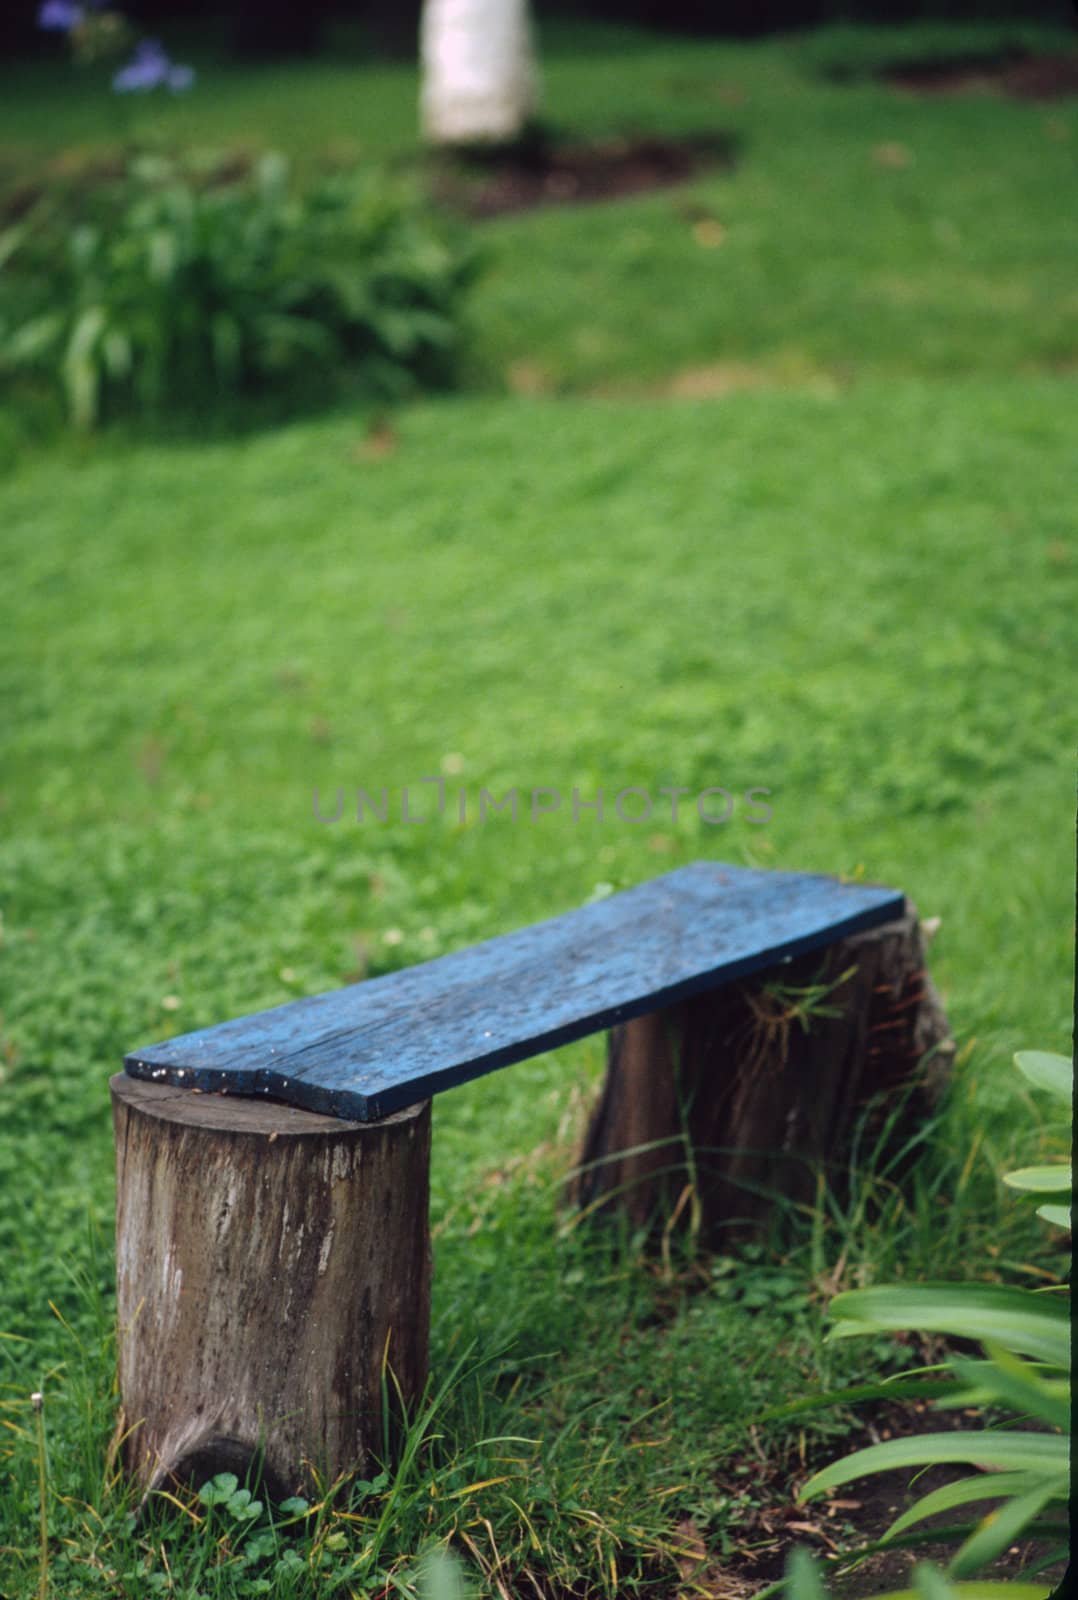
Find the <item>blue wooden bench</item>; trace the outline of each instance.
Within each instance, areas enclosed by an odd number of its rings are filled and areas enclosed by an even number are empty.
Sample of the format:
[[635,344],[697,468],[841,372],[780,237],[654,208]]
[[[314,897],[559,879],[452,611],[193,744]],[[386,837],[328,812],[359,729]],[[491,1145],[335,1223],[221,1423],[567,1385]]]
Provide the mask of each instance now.
[[[913,1065],[939,1037],[914,919],[899,891],[831,878],[699,862],[563,915],[414,967],[131,1051],[112,1086],[117,1140],[120,1361],[128,1465],[144,1486],[237,1465],[261,1451],[267,1484],[287,1493],[308,1481],[304,1460],[332,1473],[365,1460],[382,1433],[379,1418],[387,1347],[403,1400],[416,1399],[425,1379],[431,1273],[427,1224],[430,1096],[602,1029],[612,1029],[608,1077],[585,1146],[588,1202],[629,1196],[629,1214],[641,1222],[659,1205],[681,1209],[688,1170],[715,1217],[725,1218],[746,1171],[739,1149],[706,1178],[707,1153],[751,1135],[796,1155],[818,1155],[840,1136],[862,1091]],[[811,1029],[790,1029],[803,994],[827,994]]]
[[373,1121],[475,1077],[781,963],[902,915],[903,896],[894,890],[820,877],[698,862],[617,895],[448,956],[330,993],[310,997],[133,1051],[124,1060],[130,1075],[207,1092],[270,1096],[309,1110],[361,1121]]

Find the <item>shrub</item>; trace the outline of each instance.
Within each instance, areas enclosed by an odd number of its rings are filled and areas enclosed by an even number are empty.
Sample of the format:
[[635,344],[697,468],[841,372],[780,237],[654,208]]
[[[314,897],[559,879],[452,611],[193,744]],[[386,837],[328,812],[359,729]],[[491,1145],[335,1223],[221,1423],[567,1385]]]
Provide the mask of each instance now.
[[35,371],[62,394],[71,421],[82,429],[123,410],[159,411],[205,405],[208,395],[316,385],[322,393],[332,376],[355,372],[374,398],[397,398],[419,386],[442,386],[453,380],[462,343],[464,295],[476,267],[474,252],[413,200],[372,175],[326,177],[304,192],[294,189],[283,157],[267,154],[238,182],[205,181],[170,159],[142,156],[126,161],[116,176],[83,194],[74,208],[48,196],[0,237],[0,379]]
[[[1070,1335],[1067,1297],[1059,1291],[964,1283],[960,1284],[881,1286],[837,1295],[828,1309],[837,1322],[832,1338],[891,1331],[932,1332],[982,1342],[982,1359],[954,1357],[941,1366],[902,1376],[901,1393],[921,1392],[938,1406],[1009,1412],[1007,1425],[962,1432],[947,1431],[891,1440],[857,1451],[814,1474],[800,1490],[805,1501],[872,1472],[959,1462],[995,1468],[929,1492],[895,1520],[881,1543],[912,1544],[933,1536],[910,1531],[935,1514],[957,1512],[960,1520],[946,1532],[961,1541],[943,1576],[928,1567],[917,1568],[914,1594],[926,1600],[958,1600],[966,1586],[950,1587],[947,1580],[968,1578],[994,1560],[1022,1534],[1036,1533],[1058,1541],[1040,1566],[1067,1555],[1070,1415]],[[1038,1209],[1053,1225],[1069,1227],[1072,1180],[1070,1164],[1030,1168],[1004,1175],[1009,1186],[1055,1201]],[[1063,1058],[1039,1052],[1022,1052],[1015,1063],[1030,1083],[1052,1095],[1071,1115],[1071,1064]],[[803,1557],[788,1573],[790,1600],[823,1600],[825,1592]],[[977,1591],[1017,1600],[1047,1594],[1047,1588],[1000,1582]],[[893,1391],[887,1382],[820,1398],[821,1402],[888,1397]],[[1003,1503],[970,1521],[965,1510],[984,1500]],[[1037,1431],[1020,1425],[1031,1421],[1042,1425]]]

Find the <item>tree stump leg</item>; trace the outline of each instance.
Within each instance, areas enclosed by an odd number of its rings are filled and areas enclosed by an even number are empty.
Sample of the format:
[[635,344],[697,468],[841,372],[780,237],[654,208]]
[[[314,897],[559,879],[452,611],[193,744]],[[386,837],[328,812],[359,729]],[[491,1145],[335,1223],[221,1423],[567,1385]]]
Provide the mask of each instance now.
[[821,1162],[836,1185],[857,1123],[870,1104],[863,1148],[883,1138],[893,1152],[934,1109],[947,1078],[954,1048],[939,998],[925,968],[924,943],[915,911],[908,903],[904,917],[773,969],[620,1026],[611,1033],[606,1079],[586,1136],[574,1193],[577,1204],[619,1209],[637,1227],[693,1214],[704,1242],[714,1247],[733,1224],[758,1228],[779,1196],[811,1201]]
[[279,1500],[369,1465],[393,1436],[397,1418],[383,1416],[383,1362],[388,1396],[410,1405],[420,1397],[427,1377],[431,1262],[428,1221],[430,1101],[371,1124],[348,1122],[268,1101],[196,1093],[118,1075],[111,1080],[117,1163],[117,1274],[122,1447],[126,1466],[144,1492],[171,1482],[200,1484],[223,1469],[243,1475],[258,1461],[265,1491]]

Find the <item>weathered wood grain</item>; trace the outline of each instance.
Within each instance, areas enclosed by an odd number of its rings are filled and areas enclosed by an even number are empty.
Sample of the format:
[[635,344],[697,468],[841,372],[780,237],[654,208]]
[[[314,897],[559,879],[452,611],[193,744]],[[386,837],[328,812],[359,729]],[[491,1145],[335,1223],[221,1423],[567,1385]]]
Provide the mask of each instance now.
[[387,976],[195,1032],[130,1053],[124,1063],[129,1075],[159,1083],[277,1099],[333,1116],[369,1121],[492,1070],[768,968],[901,913],[902,896],[892,890],[821,877],[700,862],[557,918]]
[[[954,1055],[947,1020],[925,967],[924,945],[915,911],[908,906],[901,918],[837,941],[822,951],[638,1019],[612,1032],[605,1082],[585,1140],[574,1198],[597,1209],[618,1208],[639,1225],[665,1226],[674,1215],[696,1219],[703,1242],[715,1246],[730,1229],[753,1230],[780,1201],[813,1200],[818,1170],[835,1190],[846,1181],[852,1133],[863,1113],[862,1159],[882,1140],[876,1161],[889,1160],[934,1109]],[[807,1016],[798,990],[818,984],[830,990]]]
[[261,1452],[263,1485],[276,1498],[313,1488],[312,1467],[328,1482],[383,1451],[382,1382],[384,1356],[410,1404],[426,1382],[431,1268],[428,1225],[429,1101],[372,1125],[325,1117],[279,1104],[182,1091],[119,1074],[111,1080],[117,1159],[117,1280],[123,1448],[126,1466],[144,1490],[175,1480],[200,1484],[222,1469],[243,1475]]

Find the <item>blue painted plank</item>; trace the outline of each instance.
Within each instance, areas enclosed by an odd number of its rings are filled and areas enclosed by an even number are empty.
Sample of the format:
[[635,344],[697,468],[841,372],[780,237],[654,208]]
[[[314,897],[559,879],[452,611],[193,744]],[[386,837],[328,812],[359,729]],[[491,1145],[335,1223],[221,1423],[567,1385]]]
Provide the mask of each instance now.
[[394,973],[178,1037],[127,1055],[124,1068],[133,1076],[210,1091],[269,1096],[307,1109],[355,1120],[375,1120],[454,1085],[764,968],[902,914],[903,896],[894,890],[819,877],[699,862],[559,917]]

